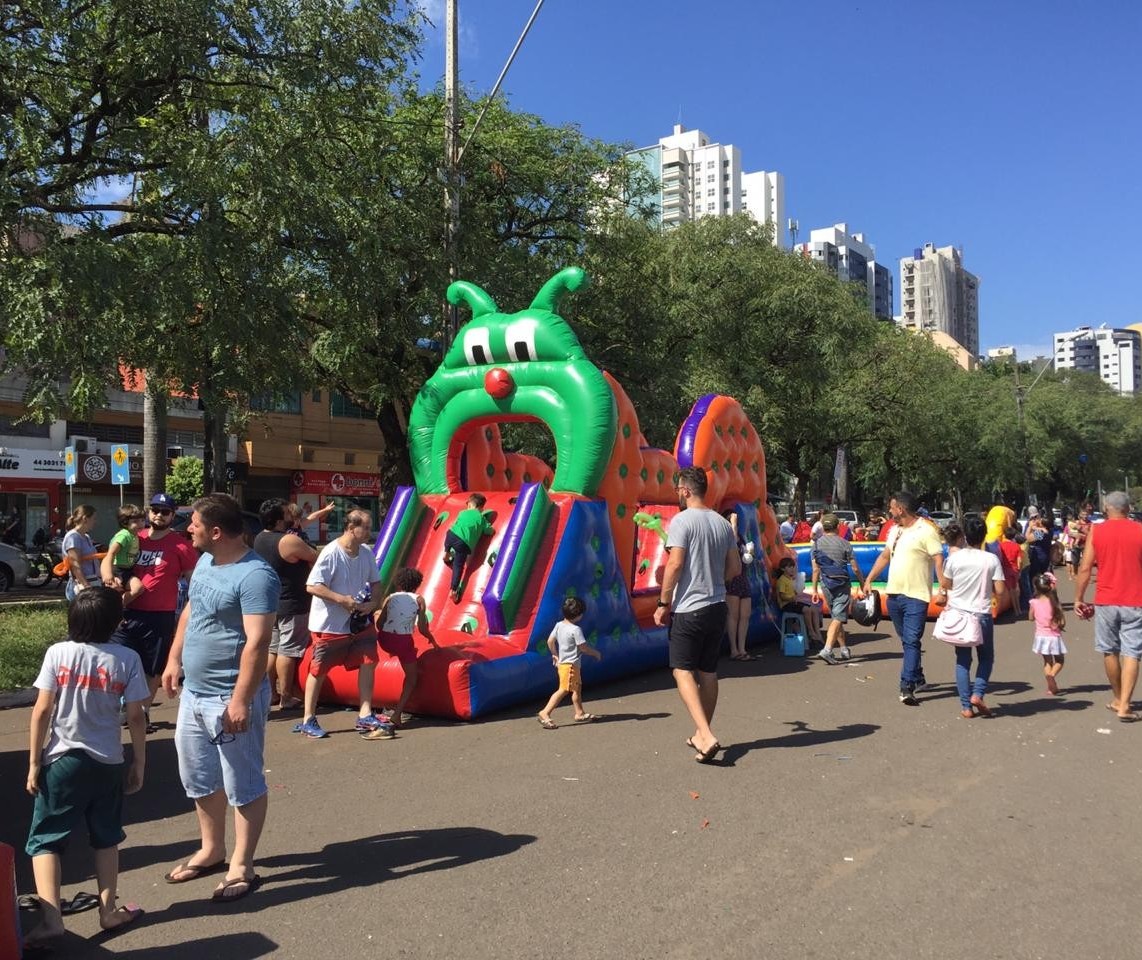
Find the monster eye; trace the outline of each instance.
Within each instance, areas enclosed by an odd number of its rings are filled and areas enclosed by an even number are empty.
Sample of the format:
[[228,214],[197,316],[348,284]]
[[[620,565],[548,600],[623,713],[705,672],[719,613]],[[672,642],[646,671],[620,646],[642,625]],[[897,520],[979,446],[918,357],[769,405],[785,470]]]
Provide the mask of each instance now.
[[464,352],[469,365],[478,366],[488,365],[491,361],[490,332],[487,327],[480,327],[464,332]]
[[537,321],[533,320],[522,320],[507,326],[505,330],[506,349],[511,360],[518,362],[524,362],[538,358],[535,342],[535,336]]

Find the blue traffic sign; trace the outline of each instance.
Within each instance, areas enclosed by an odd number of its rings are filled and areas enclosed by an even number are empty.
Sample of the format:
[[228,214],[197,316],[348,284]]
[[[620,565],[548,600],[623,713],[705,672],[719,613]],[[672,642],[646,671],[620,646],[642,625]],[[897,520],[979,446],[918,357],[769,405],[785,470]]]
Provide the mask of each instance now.
[[116,485],[130,485],[130,471],[128,457],[128,449],[126,445],[113,445],[111,449],[111,465],[112,483]]

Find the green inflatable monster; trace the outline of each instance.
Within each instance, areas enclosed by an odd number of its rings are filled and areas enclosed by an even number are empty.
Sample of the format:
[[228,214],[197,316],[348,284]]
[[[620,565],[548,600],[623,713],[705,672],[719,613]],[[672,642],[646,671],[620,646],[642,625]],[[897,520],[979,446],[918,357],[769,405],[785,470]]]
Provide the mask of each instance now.
[[454,281],[447,290],[447,300],[455,306],[465,302],[472,310],[472,319],[460,329],[442,364],[419,392],[409,418],[409,444],[416,486],[422,495],[461,491],[459,462],[465,438],[473,427],[486,422],[537,421],[547,425],[555,439],[557,462],[551,490],[594,497],[607,465],[616,434],[617,410],[613,394],[601,371],[588,359],[571,327],[556,313],[561,296],[586,284],[586,275],[580,268],[567,267],[548,280],[525,311],[503,315],[487,292],[467,281]]

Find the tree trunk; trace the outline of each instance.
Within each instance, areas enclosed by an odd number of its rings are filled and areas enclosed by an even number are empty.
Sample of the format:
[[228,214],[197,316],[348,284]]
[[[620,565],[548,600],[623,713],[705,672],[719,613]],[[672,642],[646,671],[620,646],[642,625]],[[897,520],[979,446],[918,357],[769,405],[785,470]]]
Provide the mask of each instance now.
[[214,427],[213,446],[214,450],[213,475],[213,491],[228,492],[227,468],[228,444],[227,419],[225,410],[223,408],[214,419]]
[[144,465],[143,480],[144,502],[148,503],[155,494],[164,491],[167,468],[167,393],[161,386],[155,383],[149,374],[145,374],[143,419],[144,439],[143,443]]
[[391,403],[383,405],[377,416],[377,422],[384,441],[384,449],[382,457],[381,478],[382,488],[392,490],[399,486],[411,486],[414,482],[410,459],[407,432],[407,423],[395,400]]
[[215,435],[215,418],[212,408],[209,404],[204,404],[203,417],[204,444],[203,451],[203,491],[205,495],[215,492],[214,481],[214,464],[216,457],[214,441]]

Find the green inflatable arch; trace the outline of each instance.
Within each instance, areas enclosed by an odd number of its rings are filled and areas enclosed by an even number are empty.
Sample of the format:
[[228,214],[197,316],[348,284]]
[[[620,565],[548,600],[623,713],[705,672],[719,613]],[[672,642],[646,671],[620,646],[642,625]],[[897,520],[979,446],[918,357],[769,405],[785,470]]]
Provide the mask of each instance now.
[[582,269],[570,266],[557,273],[541,289],[527,309],[514,314],[501,314],[491,297],[475,284],[459,280],[449,286],[446,297],[454,306],[464,302],[472,309],[472,318],[460,331],[440,366],[419,392],[409,418],[409,443],[415,482],[421,494],[445,493],[458,491],[458,471],[449,471],[449,459],[457,456],[466,427],[485,422],[534,421],[545,423],[555,439],[557,460],[551,491],[594,497],[610,457],[617,427],[617,407],[611,390],[600,370],[588,360],[573,330],[556,312],[563,294],[583,287],[587,279]]

